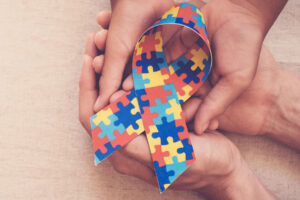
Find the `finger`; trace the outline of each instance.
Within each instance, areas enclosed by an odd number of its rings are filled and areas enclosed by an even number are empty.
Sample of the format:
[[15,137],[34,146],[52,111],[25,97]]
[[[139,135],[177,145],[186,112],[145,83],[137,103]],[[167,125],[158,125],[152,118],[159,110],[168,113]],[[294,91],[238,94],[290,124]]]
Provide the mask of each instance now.
[[97,22],[102,28],[107,29],[108,29],[111,18],[111,11],[105,10],[107,11],[102,11],[97,14],[96,20]]
[[198,108],[201,103],[201,99],[197,98],[190,98],[190,99],[182,104],[182,108],[185,120],[187,121],[185,122],[189,122],[193,120],[195,115]]
[[136,177],[141,179],[151,184],[156,185],[156,180],[154,171],[148,167],[137,161],[133,159],[126,156],[120,152],[118,151],[109,157],[109,160],[113,166],[116,171],[120,173]]
[[100,74],[104,64],[104,55],[98,55],[100,56],[96,56],[93,60],[93,63],[92,64],[94,69],[96,73]]
[[116,92],[111,96],[110,101],[111,104],[113,102],[122,96],[126,93],[124,90],[120,90]]
[[211,120],[216,117],[223,113],[226,109],[245,89],[249,84],[248,82],[232,76],[228,76],[220,79],[214,87],[204,99],[202,104],[201,104],[199,109],[196,114],[195,119],[196,123],[195,124],[195,132],[198,134],[204,133],[202,132],[207,129]]
[[195,92],[194,96],[200,97],[203,98],[208,94],[211,89],[211,86],[209,82],[207,81],[205,81],[201,87]]
[[132,51],[134,47],[134,43],[136,42],[136,39],[132,37],[132,33],[124,33],[120,32],[119,28],[115,28],[116,26],[112,27],[111,25],[106,44],[104,64],[99,84],[100,94],[94,107],[94,109],[96,112],[103,108],[107,104],[110,97],[113,93],[119,89],[121,83],[124,70],[127,62]]
[[216,119],[215,119],[211,120],[211,121],[208,127],[209,130],[214,130],[218,129],[219,123],[220,122]]
[[95,36],[95,43],[97,47],[100,51],[104,51],[107,38],[108,32],[109,31],[105,29],[101,29],[103,30],[98,31]]
[[122,153],[127,156],[134,159],[151,168],[152,170],[153,168],[153,164],[147,140],[145,136],[146,135],[139,135],[129,143],[122,149]]
[[93,42],[93,37],[94,39],[95,35],[94,33],[90,33],[89,35],[88,33],[87,40],[85,50],[85,55],[87,55],[91,57],[92,58],[94,58],[97,54],[96,46],[95,46]]
[[97,53],[96,48],[93,42],[93,39],[94,35],[89,35],[87,41],[87,43],[84,57],[83,58],[82,70],[79,83],[79,117],[80,121],[84,127],[88,132],[90,134],[91,129],[90,128],[90,123],[89,118],[94,114],[93,110],[93,106],[96,100],[97,96],[97,92],[96,75],[92,65],[93,55],[94,57]]
[[131,74],[128,76],[127,76],[122,85],[122,88],[127,91],[131,91],[129,90],[133,89],[134,85],[133,79],[133,75]]

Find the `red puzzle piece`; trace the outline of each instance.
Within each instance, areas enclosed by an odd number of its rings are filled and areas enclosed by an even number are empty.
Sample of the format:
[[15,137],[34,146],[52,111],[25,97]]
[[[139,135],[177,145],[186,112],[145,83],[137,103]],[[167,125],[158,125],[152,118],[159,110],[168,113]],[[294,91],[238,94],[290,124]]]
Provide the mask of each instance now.
[[170,153],[168,151],[162,152],[161,147],[161,145],[155,145],[155,149],[156,149],[155,153],[152,154],[152,157],[153,161],[157,161],[159,163],[159,167],[165,166],[166,164],[164,158],[164,157],[168,157]]

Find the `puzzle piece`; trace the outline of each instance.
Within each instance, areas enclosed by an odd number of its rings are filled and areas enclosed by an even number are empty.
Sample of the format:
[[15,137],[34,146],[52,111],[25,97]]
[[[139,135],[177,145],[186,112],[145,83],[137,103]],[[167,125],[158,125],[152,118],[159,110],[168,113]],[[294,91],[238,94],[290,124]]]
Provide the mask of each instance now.
[[182,148],[178,148],[177,151],[179,154],[184,153],[185,155],[186,160],[193,160],[194,158],[193,151],[194,153],[192,145],[191,146],[190,142],[188,138],[187,139],[181,140],[181,141],[183,145],[183,147]]
[[134,129],[138,129],[139,127],[139,125],[135,122],[139,119],[141,119],[141,116],[139,112],[135,113],[137,114],[133,114],[132,115],[131,110],[135,109],[135,106],[131,103],[126,106],[124,106],[121,102],[117,103],[118,107],[120,108],[119,112],[117,112],[114,114],[117,118],[117,120],[113,122],[115,126],[119,126],[121,123],[125,128],[125,129],[132,125]]
[[138,43],[138,50],[140,50],[143,52],[142,57],[143,60],[143,54],[145,53],[147,58],[147,55],[152,57],[151,52],[163,52],[162,49],[162,44],[163,46],[161,32],[159,29],[152,29],[148,34],[143,36],[142,38]]
[[159,167],[161,167],[167,164],[165,162],[164,160],[164,156],[165,157],[169,156],[169,152],[168,151],[164,151],[164,153],[161,149],[161,145],[156,145],[155,148],[155,153],[152,153],[152,157],[153,161],[157,161],[159,163]]
[[152,67],[152,71],[155,72],[160,70],[161,68],[160,64],[161,65],[168,66],[163,64],[165,64],[165,63],[164,59],[161,54],[158,53],[154,51],[150,52],[151,57],[149,58],[147,58],[147,53],[143,53],[141,56],[141,60],[139,60],[136,62],[136,66],[142,68],[142,73],[149,73],[149,71],[148,71],[150,66]]
[[155,153],[156,149],[155,150],[155,146],[159,145],[160,147],[161,143],[161,139],[159,138],[154,138],[153,139],[152,134],[158,131],[156,126],[154,125],[152,125],[148,127],[149,129],[150,130],[146,131],[146,135],[148,142],[151,154]]
[[146,107],[149,107],[150,103],[149,100],[143,100],[141,97],[144,95],[146,95],[146,93],[145,89],[136,89],[135,91],[137,98],[141,114],[145,113],[144,112],[144,108]]
[[162,151],[168,151],[170,155],[164,159],[167,164],[171,164],[173,163],[172,159],[175,155],[177,157],[180,162],[185,161],[185,154],[181,153],[180,155],[177,151],[179,148],[183,148],[183,144],[182,143],[179,139],[178,134],[176,139],[176,137],[169,136],[167,139],[168,144],[167,145],[163,145],[162,143],[162,148],[161,146]]
[[200,80],[198,76],[198,75],[201,71],[198,67],[194,72],[191,68],[195,63],[193,61],[189,60],[186,62],[180,61],[177,63],[180,68],[179,70],[175,71],[175,73],[179,76],[183,75],[181,74],[186,74],[186,78],[184,80],[188,85],[191,82],[198,83]]
[[99,122],[101,123],[97,126],[103,131],[98,134],[99,139],[100,138],[104,138],[106,136],[108,137],[110,141],[114,140],[115,138],[114,134],[112,133],[116,130],[122,133],[125,131],[125,128],[123,124],[115,124],[115,122],[119,120],[117,116],[115,114],[108,117],[110,119],[111,123],[109,126],[105,125],[103,122]]
[[[158,138],[158,136],[161,140],[161,144],[164,145],[168,145],[168,149],[169,151],[172,146],[169,142],[170,142],[170,138],[172,138],[171,142],[175,142],[180,141],[179,138],[178,133],[182,132],[184,131],[184,127],[181,126],[177,127],[176,128],[175,121],[168,122],[165,116],[164,118],[163,116],[162,121],[163,122],[161,125],[157,125],[157,129],[158,131],[152,134],[153,139],[154,138]],[[167,151],[167,149],[164,149],[164,151]]]
[[134,83],[134,85],[136,85],[134,90],[141,90],[145,88],[145,85],[150,83],[150,80],[149,79],[145,79],[143,78],[143,74],[137,74],[137,69],[135,68],[133,68],[132,71]]
[[170,23],[175,23],[176,21],[176,17],[178,13],[179,7],[179,5],[176,6],[175,5],[173,9],[171,9],[164,14],[158,22],[157,22],[152,26],[157,26],[161,24]]
[[182,109],[181,110],[181,105],[179,104],[178,103],[176,99],[173,99],[169,101],[169,102],[171,106],[170,108],[166,109],[166,114],[169,115],[173,115],[175,120],[178,119],[182,118],[181,117]]
[[164,119],[168,122],[174,121],[174,116],[173,114],[169,115],[165,112],[166,109],[171,108],[171,106],[169,102],[167,102],[163,104],[160,99],[157,99],[155,100],[157,105],[152,107],[150,107],[150,112],[153,113],[158,113],[158,117],[157,118],[153,118],[153,122],[157,125],[159,124],[163,124],[164,122],[161,120]]
[[117,147],[112,147],[111,143],[106,143],[105,146],[107,148],[107,152],[105,153],[103,153],[99,150],[98,149],[95,153],[95,165],[96,165],[101,161],[103,160],[121,147],[120,145],[115,146]]
[[[184,161],[180,162],[176,156],[173,156],[172,159],[173,164],[170,164],[166,165],[166,169],[168,173],[169,176],[168,177],[170,182],[176,181],[174,180],[183,173],[188,167]],[[171,173],[172,171],[172,175]]]
[[157,178],[159,185],[161,193],[162,192],[168,187],[164,186],[166,185],[168,186],[171,182],[169,180],[170,175],[171,177],[175,175],[174,171],[170,170],[168,172],[166,166],[164,166],[160,167],[158,162],[157,161],[153,161],[154,166]]
[[111,141],[111,143],[112,147],[123,146],[125,145],[130,141],[137,136],[137,134],[133,134],[129,135],[127,131],[124,131],[121,135],[120,132],[116,131],[115,130],[114,134],[116,138],[115,140]]
[[100,139],[99,137],[92,138],[94,139],[94,152],[98,150],[99,149],[102,153],[106,153],[107,151],[106,146],[105,148],[105,144],[109,142],[109,140],[107,136],[104,137]]
[[169,77],[168,72],[168,68],[163,68],[159,71],[154,71],[152,66],[149,66],[148,69],[148,73],[146,73],[142,74],[143,79],[146,79],[151,80],[143,86],[146,88],[150,88],[153,87],[160,86],[164,85],[164,81],[168,79]]
[[149,106],[152,107],[156,105],[156,99],[160,99],[162,103],[167,103],[168,101],[167,95],[171,95],[172,91],[167,89],[166,91],[164,88],[165,87],[159,86],[156,87],[146,88],[145,90],[145,94],[141,96],[141,99],[144,101],[149,101]]
[[91,120],[92,121],[95,126],[96,124],[96,126],[102,122],[106,125],[109,125],[111,122],[108,117],[114,114],[113,113],[111,109],[112,108],[107,107],[106,109],[103,109],[92,117]]

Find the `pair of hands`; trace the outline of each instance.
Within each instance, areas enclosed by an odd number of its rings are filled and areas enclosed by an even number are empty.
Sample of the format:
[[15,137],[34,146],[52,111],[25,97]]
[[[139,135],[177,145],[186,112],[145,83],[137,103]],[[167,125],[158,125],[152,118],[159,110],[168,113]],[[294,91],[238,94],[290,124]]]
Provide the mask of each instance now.
[[[265,133],[263,124],[272,105],[275,86],[272,81],[277,75],[276,64],[271,54],[264,48],[260,51],[261,44],[263,37],[263,22],[251,15],[251,11],[224,0],[222,6],[213,1],[208,4],[196,3],[202,10],[207,21],[208,33],[211,41],[214,54],[214,65],[209,79],[189,101],[183,104],[183,111],[190,128],[197,133],[201,133],[206,129],[220,129],[239,133],[255,135]],[[113,101],[125,92],[133,87],[132,76],[128,76],[123,82],[122,90],[117,91],[123,79],[123,71],[125,75],[130,74],[131,65],[129,58],[137,39],[143,31],[173,5],[172,1],[164,1],[157,4],[158,0],[149,1],[135,0],[112,1],[113,14],[107,11],[100,13],[97,18],[98,24],[104,28],[95,35],[91,34],[88,38],[85,55],[83,61],[82,72],[80,80],[80,96],[79,119],[90,134],[90,125],[89,118],[106,105],[109,101]],[[248,169],[234,144],[224,136],[214,131],[198,136],[191,133],[191,139],[197,160],[172,186],[179,189],[197,189],[205,187],[215,188],[212,190],[225,190],[231,186],[241,172],[247,173]],[[137,177],[151,183],[156,184],[155,176],[145,135],[140,135],[120,151],[111,156],[110,160],[117,171]],[[179,51],[185,51],[191,41],[184,40],[185,30],[175,30],[176,34],[170,39],[175,41],[170,44],[179,46]],[[173,52],[166,46],[167,60],[174,60],[182,52]],[[100,86],[97,81],[101,73]],[[103,53],[97,56],[97,49]],[[260,58],[257,66],[258,60],[260,52]],[[224,16],[219,13],[224,12]]]

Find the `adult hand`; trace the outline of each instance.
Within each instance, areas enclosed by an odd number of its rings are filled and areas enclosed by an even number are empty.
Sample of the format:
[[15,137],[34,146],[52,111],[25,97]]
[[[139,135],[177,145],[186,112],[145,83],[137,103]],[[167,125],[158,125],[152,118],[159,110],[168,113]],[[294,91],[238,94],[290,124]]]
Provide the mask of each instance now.
[[[217,124],[210,125],[209,129],[215,129],[218,127],[223,130],[242,134],[255,135],[264,134],[268,131],[266,126],[266,122],[269,118],[270,112],[274,108],[274,104],[279,94],[280,87],[279,76],[279,69],[274,58],[268,49],[263,46],[260,55],[258,65],[257,72],[251,84],[227,109],[224,113],[219,116]],[[194,117],[196,110],[209,92],[213,86],[207,81],[190,100],[183,104],[183,109]],[[198,123],[198,118],[195,118],[195,123]]]
[[[200,134],[210,126],[217,124],[216,118],[222,114],[251,84],[255,76],[257,66],[262,44],[264,37],[285,4],[287,0],[276,0],[270,5],[267,1],[253,0],[213,0],[202,7],[202,9],[206,22],[208,35],[211,42],[214,57],[212,70],[209,79],[212,88],[205,97],[201,103],[199,108],[195,116],[195,132]],[[199,1],[192,1],[197,5]]]
[[[200,192],[210,198],[239,199],[242,197],[250,199],[272,199],[274,198],[257,179],[249,169],[244,161],[235,145],[224,136],[216,132],[212,132],[199,136],[192,134],[190,134],[196,157],[196,162],[172,184],[172,188],[195,190]],[[155,175],[151,158],[147,142],[145,135],[140,135],[123,148],[113,154],[109,159],[115,169],[121,173],[137,177],[149,183],[157,185]],[[98,91],[97,87],[96,74],[91,62],[96,55],[96,48],[93,41],[93,35],[90,35],[87,42],[80,81],[80,90],[79,117],[81,122],[87,131],[90,132],[90,116],[94,113],[93,106],[96,100]],[[124,94],[124,91],[119,91],[112,96],[110,101],[113,101],[120,96]],[[193,116],[184,110],[184,114],[187,121],[191,121]],[[242,188],[245,184],[248,187]]]
[[[212,88],[202,101],[195,116],[195,132],[200,134],[209,127],[215,127],[218,122],[217,117],[221,115],[227,108],[231,104],[249,87],[256,73],[258,60],[263,40],[265,35],[285,4],[286,0],[278,0],[271,6],[265,3],[257,5],[260,1],[256,0],[248,1],[213,0],[203,6],[203,1],[189,1],[202,9],[203,13],[206,20],[208,35],[211,42],[214,56],[214,63],[209,80]],[[111,21],[107,42],[105,56],[105,61],[100,82],[100,95],[95,106],[95,112],[107,104],[109,98],[118,88],[121,82],[122,74],[129,56],[137,39],[145,28],[146,28],[165,11],[173,4],[171,3],[160,5],[157,12],[147,12],[142,9],[146,7],[143,2],[141,5],[139,0],[129,2],[133,3],[125,6],[119,6],[128,1],[124,0],[122,1],[116,1],[113,11],[117,17],[122,14],[122,18],[118,17]],[[145,14],[143,20],[133,23],[129,10],[134,9],[139,10],[139,5]],[[133,85],[131,76],[128,77],[129,81],[125,80],[123,86],[125,90],[131,89]],[[101,71],[103,63],[103,55],[101,59],[96,57],[94,66]],[[118,24],[122,22],[126,26],[130,21],[134,27],[114,28],[113,24]],[[122,47],[118,47],[124,43],[128,45],[126,56],[122,56]],[[189,35],[180,33],[177,37],[173,37],[172,41],[181,41],[177,38],[191,38],[183,36]],[[129,35],[130,39],[124,41],[120,41],[119,36],[123,39],[123,35]],[[177,54],[171,58],[177,57],[178,52],[170,51],[167,55]],[[157,1],[150,1],[152,8],[156,7]],[[168,44],[179,44],[185,47],[190,46],[180,42]],[[99,33],[96,37],[96,43],[98,38],[104,37]],[[116,36],[111,40],[110,34]],[[108,26],[110,22],[106,22],[104,26]],[[115,40],[118,44],[112,46]],[[126,29],[126,33],[121,31]],[[100,16],[104,16],[103,12]],[[169,49],[165,46],[165,50]]]

